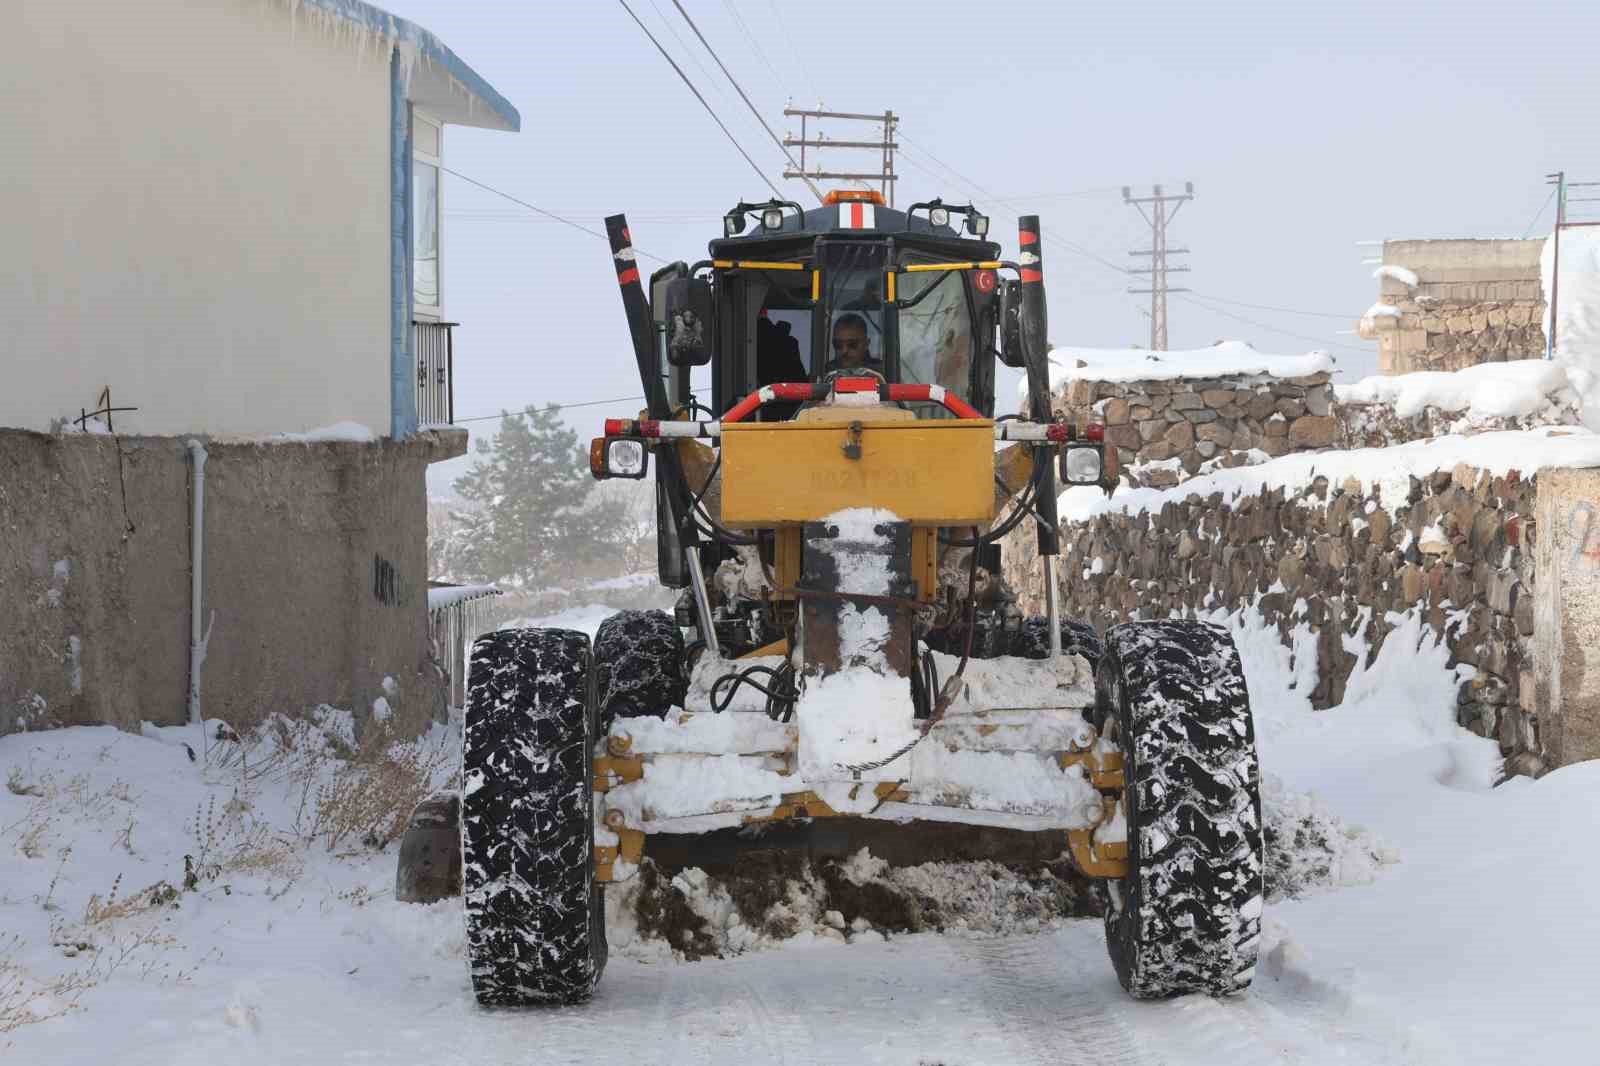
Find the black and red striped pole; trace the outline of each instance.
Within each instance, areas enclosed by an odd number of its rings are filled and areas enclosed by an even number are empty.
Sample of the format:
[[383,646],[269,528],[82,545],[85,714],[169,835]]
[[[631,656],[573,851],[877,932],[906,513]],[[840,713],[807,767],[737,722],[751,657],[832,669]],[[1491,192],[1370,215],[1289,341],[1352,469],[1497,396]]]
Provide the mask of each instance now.
[[[1041,229],[1037,215],[1019,218],[1019,265],[1022,295],[1020,323],[1031,410],[1030,417],[1036,422],[1050,422],[1052,418],[1048,364],[1047,309],[1043,278]],[[1039,553],[1043,556],[1056,556],[1059,552],[1055,469],[1053,463],[1047,462],[1039,477],[1036,503]]]
[[[626,216],[621,214],[607,217],[605,223],[619,287],[649,415],[654,420],[672,419],[672,410],[656,360],[655,329],[647,297],[642,285]],[[657,530],[664,554],[681,544],[697,587],[697,601],[704,601],[697,550],[700,542],[697,529],[688,514],[691,498],[675,444],[656,449],[659,500],[667,513],[658,515],[658,524],[665,520],[671,529]],[[680,569],[675,560],[662,558],[663,582]],[[702,628],[708,628],[709,606],[702,611]],[[674,577],[671,587],[681,587],[681,578]],[[714,632],[708,639],[708,646],[714,646]]]

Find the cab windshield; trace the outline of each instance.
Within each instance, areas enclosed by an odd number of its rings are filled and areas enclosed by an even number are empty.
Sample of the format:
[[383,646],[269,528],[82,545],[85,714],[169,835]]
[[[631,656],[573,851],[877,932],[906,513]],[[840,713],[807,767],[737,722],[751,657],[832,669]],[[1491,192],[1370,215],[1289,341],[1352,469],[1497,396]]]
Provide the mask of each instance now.
[[974,330],[963,271],[952,270],[900,273],[897,286],[900,380],[907,383],[938,384],[965,398],[971,387]]

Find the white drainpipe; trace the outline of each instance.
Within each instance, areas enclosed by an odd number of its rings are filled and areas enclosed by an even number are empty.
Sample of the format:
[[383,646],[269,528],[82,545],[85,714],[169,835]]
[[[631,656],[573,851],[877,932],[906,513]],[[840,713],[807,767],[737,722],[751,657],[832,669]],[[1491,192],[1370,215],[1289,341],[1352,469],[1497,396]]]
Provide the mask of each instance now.
[[186,442],[193,466],[192,516],[191,529],[191,658],[188,697],[188,717],[191,724],[201,724],[200,684],[202,667],[209,638],[209,625],[203,637],[201,625],[203,558],[204,468],[208,453],[199,440],[191,438]]

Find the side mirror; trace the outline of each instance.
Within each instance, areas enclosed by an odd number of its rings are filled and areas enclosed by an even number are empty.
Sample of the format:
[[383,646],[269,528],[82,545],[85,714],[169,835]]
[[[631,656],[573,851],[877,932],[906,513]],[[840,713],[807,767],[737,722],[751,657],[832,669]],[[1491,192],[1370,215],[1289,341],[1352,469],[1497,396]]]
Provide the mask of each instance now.
[[590,449],[590,466],[592,475],[597,481],[612,478],[643,479],[648,470],[648,453],[643,442],[637,439],[613,437],[602,437],[592,439]]
[[1021,282],[1014,279],[1001,281],[999,299],[1000,359],[1006,366],[1021,369],[1026,363],[1021,331]]
[[667,283],[664,302],[667,358],[672,366],[701,366],[711,362],[712,350],[711,340],[714,317],[711,283],[705,279],[677,278]]

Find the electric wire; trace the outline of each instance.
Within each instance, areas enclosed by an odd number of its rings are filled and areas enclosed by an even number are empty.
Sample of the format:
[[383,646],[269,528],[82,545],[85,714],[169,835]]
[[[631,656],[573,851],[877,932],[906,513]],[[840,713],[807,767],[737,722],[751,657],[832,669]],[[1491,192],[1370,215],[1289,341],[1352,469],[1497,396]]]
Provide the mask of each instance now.
[[664,48],[655,36],[627,3],[626,0],[617,0],[620,4],[682,80],[740,154],[770,189],[776,197],[782,199],[782,193],[773,183],[745,150],[679,65]]
[[790,53],[794,58],[801,71],[803,77],[811,89],[816,98],[819,109],[821,106],[821,95],[804,61],[803,50],[795,46],[794,39],[781,13],[780,7],[776,0],[767,1],[781,32],[789,44]]
[[793,95],[786,81],[768,57],[756,37],[750,30],[744,20],[739,14],[732,0],[723,0],[723,4],[757,55],[772,75],[774,80],[788,99],[793,100]]
[[[675,7],[762,127],[797,172],[803,170],[788,148],[772,129],[704,36],[679,0],[671,0]],[[799,176],[819,202],[823,203],[823,194],[813,182],[801,172]]]
[[1205,310],[1261,329],[1317,344],[1324,347],[1336,347],[1372,355],[1374,350],[1336,341],[1332,341],[1272,326],[1234,313],[1219,307],[1212,306],[1195,297],[1193,293],[1185,294],[1173,294],[1175,299],[1183,299]]
[[1335,313],[1294,309],[1270,305],[1262,305],[1215,296],[1208,293],[1192,293],[1207,300],[1253,309],[1308,316],[1330,318],[1348,322],[1355,316],[1345,313]]
[[1521,239],[1527,239],[1532,232],[1534,227],[1553,201],[1560,186],[1552,186],[1551,191],[1524,231]]
[[[646,399],[642,394],[617,398],[569,403],[549,403],[546,407],[555,407],[562,411]],[[452,424],[494,420],[515,416],[524,416],[530,410],[538,410],[530,406],[520,410],[512,411],[504,411],[498,414],[455,418]]]
[[[551,219],[594,237],[609,242],[607,235],[521,199],[453,169],[441,165],[439,169],[470,184]],[[667,263],[668,261],[634,246],[634,250],[637,254],[660,263]]]
[[[1272,326],[1209,305],[1200,301],[1210,300],[1277,312],[1343,319],[1347,321],[1353,316],[1251,304],[1198,293],[1173,293],[1174,298],[1199,297],[1189,301],[1205,309],[1265,330],[1327,346],[1337,347],[1371,354],[1371,349],[1310,336]],[[963,183],[1001,205],[1016,206],[1011,200],[1002,199],[942,161],[927,149],[906,136],[901,132],[901,139]],[[1127,269],[1088,249],[1055,235],[1046,227],[1040,226],[1045,238],[1075,253],[1093,260],[1125,277],[1134,277]]]

